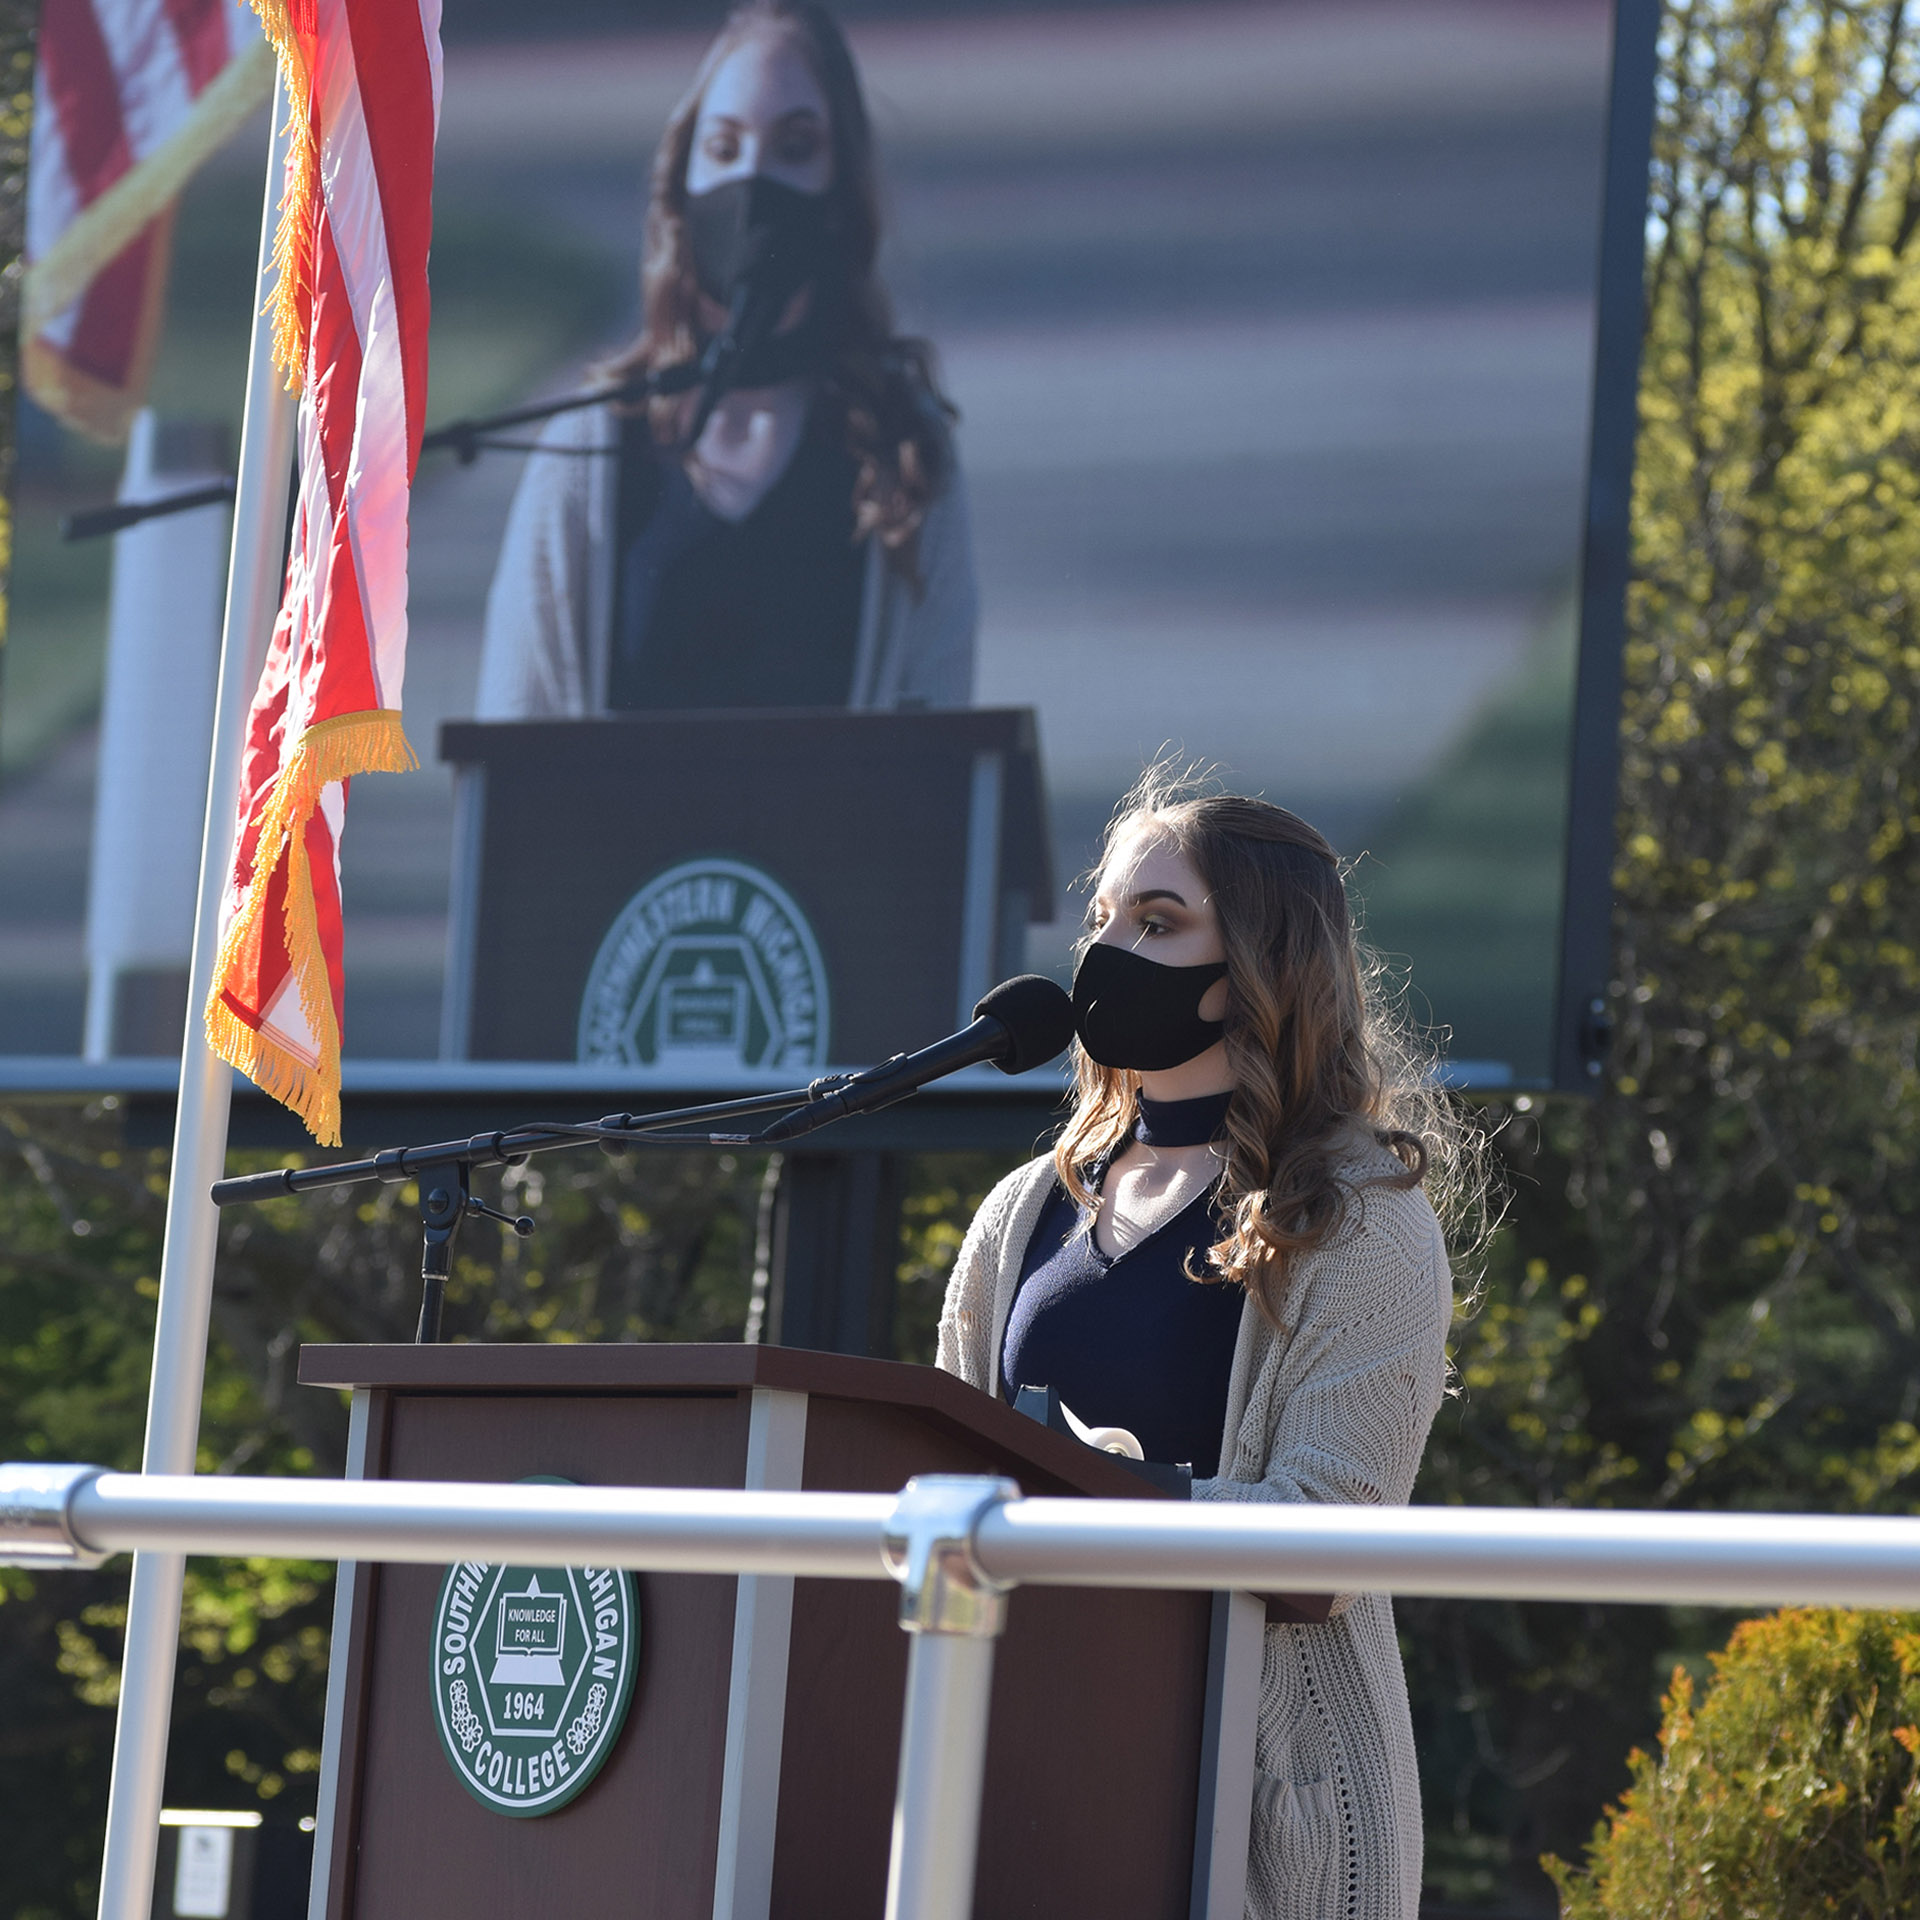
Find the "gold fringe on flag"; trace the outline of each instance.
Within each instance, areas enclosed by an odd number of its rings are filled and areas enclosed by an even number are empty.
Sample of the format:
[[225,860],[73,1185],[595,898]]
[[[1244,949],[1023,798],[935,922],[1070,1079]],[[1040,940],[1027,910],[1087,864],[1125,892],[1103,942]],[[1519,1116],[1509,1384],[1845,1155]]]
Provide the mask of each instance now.
[[288,130],[291,134],[286,175],[272,257],[277,284],[271,297],[275,364],[287,373],[287,390],[298,391],[303,382],[311,312],[316,210],[318,194],[318,156],[312,128],[309,79],[286,0],[251,0],[268,40],[279,56],[281,76],[289,104]]
[[[325,786],[367,771],[413,771],[418,765],[396,710],[379,709],[338,716],[308,729],[277,778],[264,807],[248,891],[223,939],[204,1019],[210,1047],[278,1101],[297,1112],[321,1146],[340,1146],[340,1039],[325,956],[321,947],[304,831]],[[221,999],[222,988],[270,936],[265,921],[269,885],[284,854],[288,868],[284,920],[285,948],[305,1021],[317,1044],[318,1062],[307,1063],[263,1030],[246,1025]]]

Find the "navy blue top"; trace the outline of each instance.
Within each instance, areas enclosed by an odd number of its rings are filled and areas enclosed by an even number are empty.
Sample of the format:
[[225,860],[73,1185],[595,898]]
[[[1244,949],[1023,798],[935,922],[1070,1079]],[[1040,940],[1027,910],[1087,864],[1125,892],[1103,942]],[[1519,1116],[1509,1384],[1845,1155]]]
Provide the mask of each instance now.
[[743,521],[726,523],[700,500],[679,459],[655,445],[643,415],[623,419],[617,501],[619,560],[607,703],[610,710],[845,706],[851,696],[866,558],[854,539],[853,457],[810,423],[785,472]]
[[1106,1256],[1085,1227],[1083,1212],[1056,1181],[1028,1243],[1001,1350],[1002,1394],[1011,1400],[1020,1386],[1051,1388],[1083,1423],[1124,1427],[1138,1437],[1147,1460],[1191,1464],[1196,1475],[1208,1477],[1219,1470],[1228,1384],[1245,1297],[1238,1285],[1188,1279],[1186,1270],[1207,1271],[1206,1250],[1219,1236],[1210,1188],[1157,1230],[1119,1256]]

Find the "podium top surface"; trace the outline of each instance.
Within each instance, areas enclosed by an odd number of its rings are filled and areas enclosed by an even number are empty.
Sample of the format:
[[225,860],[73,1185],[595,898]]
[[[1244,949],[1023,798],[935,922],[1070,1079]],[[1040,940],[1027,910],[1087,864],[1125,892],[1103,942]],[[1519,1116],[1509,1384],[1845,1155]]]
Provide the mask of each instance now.
[[1038,754],[1034,709],[1021,706],[868,711],[842,708],[774,709],[683,709],[613,713],[581,718],[499,721],[453,720],[443,722],[439,734],[440,759],[458,764],[512,762],[541,758],[554,752],[577,756],[587,741],[630,750],[634,741],[680,736],[701,741],[701,751],[729,750],[754,757],[789,746],[812,755],[869,751],[876,740],[889,739],[910,743],[912,750],[1001,751],[1032,757]]
[[712,1343],[507,1343],[306,1345],[300,1351],[297,1380],[304,1386],[457,1395],[511,1394],[736,1393],[765,1388],[908,1409],[1024,1458],[1037,1470],[1081,1494],[1114,1498],[1168,1498],[1116,1461],[934,1367],[774,1346]]

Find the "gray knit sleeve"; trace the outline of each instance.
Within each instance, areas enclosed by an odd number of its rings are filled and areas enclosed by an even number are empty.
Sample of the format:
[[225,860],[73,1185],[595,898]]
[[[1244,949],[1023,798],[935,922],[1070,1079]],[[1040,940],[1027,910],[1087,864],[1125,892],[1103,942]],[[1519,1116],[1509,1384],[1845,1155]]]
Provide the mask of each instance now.
[[549,420],[522,471],[503,535],[485,608],[479,677],[474,712],[484,720],[587,716],[602,705],[593,664],[601,651],[593,628],[602,615],[594,570],[608,563],[605,501],[611,494],[609,467],[616,433],[610,409],[598,405]]
[[1357,1192],[1347,1220],[1330,1243],[1301,1263],[1283,1307],[1283,1322],[1254,1387],[1238,1435],[1229,1436],[1222,1475],[1193,1483],[1194,1499],[1403,1505],[1410,1497],[1427,1434],[1445,1389],[1445,1340],[1451,1315],[1451,1281],[1442,1232],[1423,1193],[1376,1185]]

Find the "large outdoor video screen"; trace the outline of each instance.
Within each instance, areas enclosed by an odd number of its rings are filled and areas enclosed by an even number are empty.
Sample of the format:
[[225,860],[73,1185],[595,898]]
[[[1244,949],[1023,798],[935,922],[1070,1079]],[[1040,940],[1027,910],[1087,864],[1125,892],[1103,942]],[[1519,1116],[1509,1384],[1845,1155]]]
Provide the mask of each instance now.
[[[1274,4],[866,7],[846,27],[875,138],[880,280],[900,334],[928,345],[922,417],[802,367],[799,407],[741,426],[745,482],[717,454],[699,485],[643,414],[597,408],[491,434],[470,460],[429,452],[414,492],[406,722],[422,771],[355,781],[344,844],[347,1087],[614,1082],[657,1092],[784,1082],[933,1040],[1005,972],[1068,973],[1102,823],[1146,765],[1170,754],[1305,815],[1349,861],[1366,928],[1468,1085],[1545,1086],[1557,1056],[1614,10],[1607,0]],[[91,544],[61,541],[60,517],[126,490],[170,491],[231,469],[238,432],[268,129],[264,113],[197,177],[179,207],[149,404],[127,447],[96,444],[22,401],[12,616],[0,727],[0,1052],[16,1085],[63,1061],[103,1085],[179,1048],[228,521],[217,505]],[[450,7],[434,230],[431,426],[591,387],[634,345],[654,152],[716,28],[645,32],[555,2],[467,22]],[[768,465],[756,433],[795,441]]]

